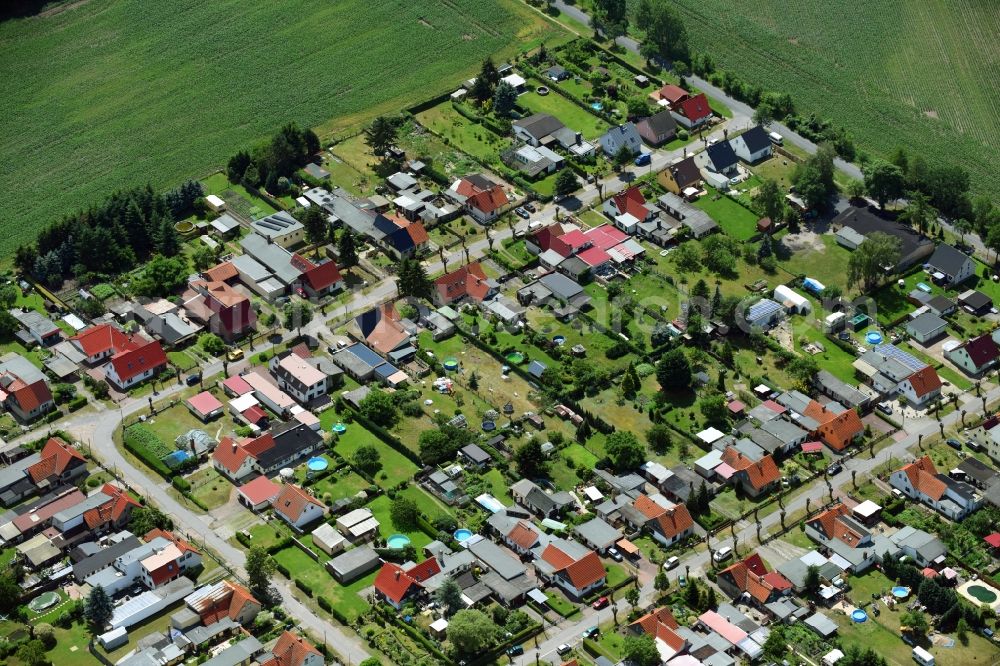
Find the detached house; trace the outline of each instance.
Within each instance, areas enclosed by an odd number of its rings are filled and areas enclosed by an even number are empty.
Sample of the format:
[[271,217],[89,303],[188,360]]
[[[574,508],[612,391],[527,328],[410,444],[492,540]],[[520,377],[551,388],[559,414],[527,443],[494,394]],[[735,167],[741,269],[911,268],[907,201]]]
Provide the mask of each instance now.
[[261,604],[245,587],[229,580],[224,580],[202,587],[183,599],[188,608],[200,618],[204,626],[209,626],[227,618],[240,625],[247,625],[253,622],[261,609]]
[[535,568],[540,578],[561,587],[567,594],[577,599],[584,597],[590,592],[605,586],[607,573],[597,553],[577,542],[555,537],[541,551],[535,562]]
[[465,211],[481,224],[485,224],[493,221],[501,214],[509,202],[507,195],[502,186],[492,181],[482,174],[470,174],[454,182],[445,194],[464,207]]
[[675,504],[658,495],[660,502],[646,495],[641,495],[630,505],[626,505],[621,508],[621,516],[628,523],[637,528],[648,528],[656,540],[667,546],[672,545],[685,539],[693,533],[694,521],[685,504]]
[[526,520],[507,515],[503,511],[491,515],[487,521],[491,528],[495,530],[505,544],[520,555],[525,555],[540,544],[542,540],[542,534],[533,524]]
[[689,647],[689,642],[682,634],[682,630],[668,607],[662,607],[640,617],[628,626],[628,631],[633,635],[648,635],[652,637],[661,661],[668,662],[675,656],[684,652]]
[[272,432],[265,433],[255,438],[247,438],[238,442],[230,437],[223,437],[212,456],[213,467],[233,482],[241,482],[254,473],[270,475],[302,458],[312,455],[322,446],[323,441],[321,436],[304,423],[287,424]]
[[722,461],[732,469],[731,480],[735,483],[739,483],[744,493],[751,497],[757,497],[768,492],[775,487],[780,479],[780,472],[771,455],[766,455],[756,461],[751,459],[733,447],[727,447],[722,455]]
[[27,475],[38,488],[50,488],[65,484],[72,483],[78,478],[86,474],[86,460],[74,447],[57,437],[52,437],[46,443],[40,452],[38,460],[26,468]]
[[173,533],[165,530],[155,529],[146,534],[143,538],[152,549],[152,552],[138,561],[138,577],[151,591],[178,578],[189,569],[199,566],[202,561],[201,553],[186,541],[178,537]]
[[975,274],[975,263],[972,258],[948,244],[940,243],[925,265],[932,278],[936,283],[944,285],[955,285],[963,282]]
[[574,504],[574,499],[565,491],[548,494],[533,482],[527,479],[522,479],[511,486],[510,491],[513,498],[516,502],[533,513],[543,518],[556,518],[566,509]]
[[480,303],[493,297],[498,293],[499,286],[496,281],[486,275],[479,262],[475,261],[435,279],[433,296],[435,304],[442,306],[457,302],[467,297],[474,302]]
[[993,367],[1000,356],[1000,347],[988,333],[969,340],[954,348],[944,352],[946,357],[970,375],[979,375]]
[[770,573],[760,556],[756,553],[745,559],[737,562],[718,573],[716,581],[722,591],[729,595],[732,599],[747,599],[759,608],[790,594],[793,584],[777,571]]
[[435,557],[431,557],[421,563],[405,568],[390,562],[384,563],[375,578],[374,587],[377,595],[398,610],[409,600],[424,594],[424,587],[423,583],[441,571],[441,567]]
[[159,341],[150,341],[138,335],[129,336],[112,325],[107,323],[90,327],[71,339],[74,345],[86,358],[88,364],[95,365],[108,361],[104,368],[106,379],[121,390],[125,390],[138,383],[152,377],[167,365],[167,358]]
[[670,192],[679,196],[689,197],[700,189],[702,177],[695,160],[694,156],[690,156],[668,166],[658,174],[658,181]]
[[769,136],[762,126],[758,125],[729,140],[730,145],[737,156],[745,162],[752,164],[770,157],[773,149]]
[[607,156],[614,158],[624,149],[631,155],[637,155],[641,152],[642,140],[637,128],[634,123],[628,122],[612,128],[599,138],[599,143],[602,149]]
[[614,195],[605,202],[603,208],[605,215],[613,219],[616,227],[623,232],[630,234],[636,233],[638,224],[654,218],[656,214],[654,209],[646,205],[646,201],[638,187],[631,187]]
[[856,411],[833,402],[825,406],[812,399],[802,414],[812,419],[817,423],[815,431],[822,441],[835,451],[840,452],[863,435],[864,431],[864,425]]
[[190,284],[191,289],[184,295],[185,308],[193,319],[203,323],[210,331],[231,343],[254,329],[257,319],[257,315],[249,298],[235,289],[224,281],[205,281],[199,280]]
[[651,146],[659,146],[673,139],[676,135],[677,122],[673,117],[669,110],[663,110],[652,116],[640,120],[637,124],[637,129],[641,137]]
[[295,259],[301,268],[302,272],[299,284],[310,298],[320,298],[343,289],[345,284],[336,262],[328,261],[317,264],[299,255],[295,255]]
[[285,630],[271,651],[271,658],[262,662],[259,666],[325,666],[325,659],[320,651],[302,637]]
[[299,531],[305,526],[322,518],[325,513],[325,505],[299,486],[289,483],[285,483],[276,497],[272,502],[273,511],[292,527]]
[[933,366],[927,366],[910,375],[899,384],[899,392],[912,404],[918,406],[925,405],[940,397],[942,384],[939,376]]
[[884,553],[894,551],[889,540],[880,535],[874,536],[852,516],[851,511],[841,502],[806,522],[805,533],[812,539],[819,544],[828,548],[851,564],[850,571],[855,574],[861,574],[873,565]]
[[924,456],[892,473],[889,480],[890,485],[912,498],[920,501],[938,511],[951,520],[959,520],[981,506],[982,498],[972,486],[939,473],[929,457]]
[[738,162],[736,154],[729,142],[725,141],[709,145],[704,153],[707,157],[707,161],[705,165],[710,171],[727,176],[734,176],[737,172],[737,166]]
[[712,112],[706,96],[702,92],[692,96],[687,96],[671,106],[671,114],[679,124],[688,129],[697,128],[709,122],[712,117]]
[[273,358],[269,365],[278,383],[278,387],[296,399],[300,403],[307,404],[325,395],[331,387],[330,376],[319,367],[321,359],[304,358],[293,351]]
[[22,422],[30,422],[54,409],[55,405],[51,391],[42,372],[23,357],[15,354],[0,364],[0,401],[5,409]]

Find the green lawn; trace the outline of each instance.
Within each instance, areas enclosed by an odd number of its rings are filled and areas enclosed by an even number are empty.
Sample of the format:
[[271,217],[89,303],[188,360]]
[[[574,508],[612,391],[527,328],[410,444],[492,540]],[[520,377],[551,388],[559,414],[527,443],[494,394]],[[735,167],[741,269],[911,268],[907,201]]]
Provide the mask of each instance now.
[[630,573],[626,570],[624,566],[616,564],[608,564],[606,568],[607,572],[607,583],[608,587],[614,587],[622,583],[630,577]]
[[380,495],[366,506],[371,510],[374,516],[380,523],[380,532],[383,538],[387,538],[395,534],[404,534],[410,538],[412,544],[418,553],[418,559],[423,560],[422,548],[433,540],[421,530],[406,531],[393,524],[391,517],[390,508],[392,502],[387,495]]
[[826,370],[840,379],[852,384],[856,383],[855,372],[853,366],[856,357],[836,344],[828,338],[824,334],[817,326],[822,324],[813,320],[809,326],[795,327],[795,331],[798,336],[795,340],[796,348],[802,355],[809,355],[802,349],[801,338],[805,337],[809,342],[821,344],[825,351],[811,355],[821,369]]
[[347,431],[339,437],[335,445],[337,452],[347,459],[351,459],[356,451],[362,446],[367,445],[373,446],[379,453],[382,464],[382,469],[376,477],[376,483],[385,488],[392,487],[404,481],[411,479],[417,470],[417,466],[407,458],[366,430],[358,423],[354,422],[347,425]]
[[198,361],[188,353],[184,351],[171,351],[166,353],[170,362],[177,367],[184,373],[198,365]]
[[366,490],[369,486],[368,482],[349,468],[346,468],[310,484],[311,490],[318,496],[326,500],[328,495],[331,502],[339,499],[352,497],[362,490]]
[[216,471],[213,467],[207,466],[186,478],[191,484],[191,492],[193,496],[207,506],[209,510],[217,508],[227,502],[233,489],[233,485]]
[[[207,424],[194,416],[186,407],[183,398],[174,406],[158,412],[153,419],[147,419],[144,426],[155,434],[171,449],[176,448],[175,438],[193,429],[200,429],[206,431],[209,435],[214,437],[217,431],[224,423],[225,419],[218,419]],[[222,392],[219,388],[212,391],[219,400],[223,400]]]
[[587,111],[555,92],[542,96],[532,91],[518,97],[518,104],[534,113],[547,113],[557,118],[566,126],[571,129],[582,133],[584,138],[589,140],[598,138],[606,132],[610,126],[604,121],[595,115]]
[[290,535],[290,531],[284,524],[277,520],[264,525],[255,525],[249,529],[252,545],[257,545],[266,549],[278,543],[283,538]]
[[202,181],[207,194],[216,194],[225,200],[228,207],[254,219],[260,218],[276,212],[276,208],[268,201],[248,191],[242,184],[229,182],[226,174],[220,172],[211,175]]
[[[7,225],[2,254],[33,237],[40,225],[128,186],[171,187],[225,165],[232,154],[267,138],[284,123],[293,121],[327,135],[450,90],[477,71],[485,55],[500,63],[543,42],[552,48],[569,35],[538,12],[515,0],[460,1],[455,5],[411,3],[399,6],[350,0],[333,3],[310,0],[260,5],[251,11],[237,1],[147,5],[137,0],[95,0],[73,6],[71,11],[55,11],[0,23],[1,78],[21,94],[6,97],[0,117],[4,162],[13,168],[0,187],[0,217]],[[155,94],[140,94],[152,80],[157,81]],[[38,113],[61,104],[59,113]],[[408,44],[405,57],[400,57],[399,44]]]
[[499,137],[486,127],[474,123],[458,112],[450,102],[445,102],[418,113],[416,120],[463,151],[488,163],[498,163],[500,153],[510,145],[510,139]]
[[756,233],[756,224],[759,216],[724,194],[719,193],[711,187],[706,187],[708,193],[697,200],[694,205],[704,211],[718,223],[725,233],[738,240],[747,240]]

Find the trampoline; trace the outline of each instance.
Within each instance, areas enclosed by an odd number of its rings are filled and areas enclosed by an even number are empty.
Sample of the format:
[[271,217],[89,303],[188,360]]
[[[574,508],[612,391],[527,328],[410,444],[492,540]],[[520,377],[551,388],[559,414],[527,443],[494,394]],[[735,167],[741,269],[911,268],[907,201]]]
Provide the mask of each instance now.
[[325,458],[319,457],[310,458],[307,462],[307,466],[309,470],[315,472],[322,471],[327,469],[329,464]]
[[865,622],[868,618],[867,612],[862,609],[855,609],[851,614],[852,620],[856,623],[861,623]]
[[393,534],[386,541],[388,547],[394,549],[402,549],[411,544],[411,541],[408,536],[401,534]]
[[28,607],[33,611],[37,613],[41,612],[54,606],[60,602],[61,598],[57,592],[50,591],[44,593],[33,599],[28,603]]
[[867,343],[874,345],[881,344],[883,340],[882,334],[878,331],[869,331],[865,336]]
[[484,420],[481,425],[483,431],[490,432],[496,429],[496,422],[489,420]]
[[505,357],[505,360],[512,365],[518,365],[524,362],[526,357],[523,353],[519,352],[512,352]]
[[903,586],[894,586],[891,590],[893,596],[898,599],[904,599],[908,597],[910,593],[910,588]]
[[561,335],[555,335],[552,339],[553,343],[560,346],[564,344],[566,340],[565,336]]
[[443,362],[443,366],[446,371],[453,372],[459,369],[459,363],[457,359],[453,358],[448,358]]
[[550,91],[548,87],[546,86],[538,86],[536,89],[537,94],[541,96],[543,96],[548,95]]
[[337,434],[341,434],[345,432],[347,428],[345,424],[338,422],[332,426],[331,430]]
[[465,528],[461,528],[456,530],[453,535],[456,541],[461,542],[468,540],[473,534],[471,530]]

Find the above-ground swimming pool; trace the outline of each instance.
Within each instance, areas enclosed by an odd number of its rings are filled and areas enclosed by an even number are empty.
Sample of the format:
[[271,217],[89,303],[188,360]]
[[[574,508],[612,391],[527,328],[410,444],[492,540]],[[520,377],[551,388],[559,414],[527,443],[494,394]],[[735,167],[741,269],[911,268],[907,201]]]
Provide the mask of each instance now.
[[596,111],[600,111],[603,110],[603,104],[600,102],[594,102],[590,104],[590,107]]
[[481,426],[483,431],[490,432],[496,429],[496,425],[494,421],[488,420],[483,420]]
[[967,586],[966,590],[967,593],[979,601],[984,603],[991,604],[999,599],[997,593],[993,590],[983,585],[975,584]]
[[332,431],[339,434],[345,432],[347,428],[345,424],[338,422],[332,426]]
[[61,598],[59,594],[52,591],[48,591],[31,600],[28,604],[29,608],[33,611],[38,612],[51,608],[60,602]]
[[904,599],[908,597],[910,593],[910,588],[903,586],[894,586],[891,591],[893,596],[899,599]]
[[883,337],[881,333],[877,331],[869,331],[866,335],[866,341],[870,344],[874,345],[881,344],[883,340]]
[[862,609],[856,609],[851,613],[851,617],[854,622],[859,623],[865,622],[868,618],[867,612]]
[[453,535],[456,541],[463,542],[469,539],[472,535],[472,530],[461,528],[456,530]]
[[408,536],[401,534],[393,534],[386,541],[388,547],[394,549],[402,549],[409,545],[412,542]]
[[525,358],[524,354],[520,352],[512,352],[506,356],[505,360],[513,365],[518,365],[524,362]]
[[443,366],[446,371],[452,372],[458,370],[459,366],[458,360],[454,358],[448,358],[443,362]]
[[326,470],[328,467],[328,462],[325,458],[319,457],[310,458],[307,462],[307,466],[310,471],[316,472]]
[[548,95],[550,91],[548,87],[546,86],[538,86],[536,89],[537,94],[541,96],[543,96]]
[[565,336],[561,335],[555,335],[552,339],[553,343],[557,345],[562,345],[564,344],[566,340]]

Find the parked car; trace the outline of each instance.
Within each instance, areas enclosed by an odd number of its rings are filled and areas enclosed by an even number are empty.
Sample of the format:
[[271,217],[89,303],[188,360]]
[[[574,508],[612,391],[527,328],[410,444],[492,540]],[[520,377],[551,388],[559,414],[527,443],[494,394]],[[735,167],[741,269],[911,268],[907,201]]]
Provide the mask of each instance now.
[[592,606],[595,610],[599,610],[604,608],[609,605],[609,598],[606,596],[602,596],[593,602]]
[[615,562],[620,562],[624,559],[622,555],[615,547],[610,547],[607,552],[609,557],[611,557]]
[[517,207],[514,212],[517,215],[523,219],[529,219],[530,215],[523,207]]
[[888,403],[878,403],[876,407],[881,413],[888,415],[893,415],[893,410],[892,406]]
[[645,166],[651,164],[651,155],[648,153],[643,153],[636,157],[634,161],[635,166]]
[[674,568],[679,565],[679,557],[675,556],[672,556],[666,560],[664,564],[664,569],[669,570]]
[[532,202],[526,202],[523,206],[524,209],[530,212],[536,212],[536,209]]
[[956,450],[962,450],[962,443],[954,438],[950,438],[946,440],[946,444]]
[[971,450],[977,452],[982,451],[984,447],[981,444],[974,440],[969,440],[965,443],[969,448]]
[[595,636],[599,633],[599,628],[596,626],[591,626],[585,630],[582,634],[583,639],[591,638]]
[[678,576],[678,582],[680,587],[685,587],[686,585],[686,577],[683,573]]
[[296,287],[295,291],[298,296],[304,299],[308,299],[308,297],[305,291],[302,287]]
[[728,546],[724,546],[724,547],[715,552],[713,556],[713,560],[717,563],[721,563],[733,556],[733,549]]
[[843,471],[843,467],[840,462],[836,462],[832,464],[827,468],[827,474],[830,476],[834,476],[838,474]]
[[229,350],[226,355],[228,361],[233,362],[238,361],[244,358],[244,351],[240,348],[235,348]]
[[566,654],[571,651],[572,647],[568,644],[564,643],[558,646],[556,651],[560,656]]
[[192,374],[187,376],[185,380],[187,386],[193,386],[198,385],[201,381],[202,376],[200,372],[195,374]]
[[506,654],[511,657],[522,655],[524,652],[523,645],[519,644],[512,646],[506,650]]

